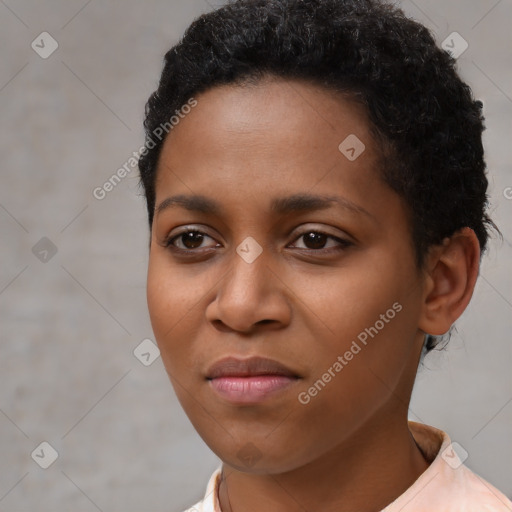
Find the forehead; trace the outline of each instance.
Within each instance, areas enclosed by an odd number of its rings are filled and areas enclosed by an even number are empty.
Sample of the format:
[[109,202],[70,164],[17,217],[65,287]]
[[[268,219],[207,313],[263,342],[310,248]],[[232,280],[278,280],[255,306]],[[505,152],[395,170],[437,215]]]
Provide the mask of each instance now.
[[[346,150],[364,151],[361,158],[366,168],[373,168],[377,154],[364,107],[346,95],[303,81],[287,80],[271,77],[254,84],[217,86],[197,96],[197,106],[174,127],[166,138],[159,161],[157,182],[166,181],[180,178],[181,171],[186,169],[187,181],[223,180],[223,171],[229,171],[229,179],[233,185],[234,171],[251,174],[259,179],[286,178],[291,172],[298,178],[302,176],[310,186],[335,166],[348,163]],[[358,169],[358,162],[351,162],[351,168]]]

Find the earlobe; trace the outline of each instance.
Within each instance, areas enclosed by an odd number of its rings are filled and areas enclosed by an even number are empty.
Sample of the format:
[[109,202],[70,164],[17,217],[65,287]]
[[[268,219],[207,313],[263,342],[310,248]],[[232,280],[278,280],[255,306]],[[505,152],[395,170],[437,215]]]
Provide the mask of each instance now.
[[433,335],[442,335],[446,333],[467,307],[473,294],[479,269],[480,255],[480,246],[477,238],[473,230],[467,227],[458,231],[449,238],[445,239],[442,245],[437,246],[432,249],[428,257],[426,275],[426,283],[419,328],[426,333]]

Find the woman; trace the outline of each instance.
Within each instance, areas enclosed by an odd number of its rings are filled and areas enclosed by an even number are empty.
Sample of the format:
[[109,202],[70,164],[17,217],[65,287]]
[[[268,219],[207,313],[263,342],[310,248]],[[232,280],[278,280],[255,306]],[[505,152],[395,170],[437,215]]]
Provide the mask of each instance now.
[[195,20],[180,43],[167,53],[160,83],[146,106],[146,147],[138,163],[148,208],[151,238],[147,291],[152,326],[167,371],[182,406],[199,434],[224,463],[210,478],[204,499],[189,510],[225,512],[276,511],[499,511],[512,510],[512,503],[499,491],[463,465],[464,455],[444,431],[407,420],[408,407],[420,357],[438,344],[470,302],[492,223],[487,214],[487,182],[481,136],[483,128],[482,107],[454,69],[455,59],[438,47],[425,27],[405,17],[400,9],[376,0],[239,0]]

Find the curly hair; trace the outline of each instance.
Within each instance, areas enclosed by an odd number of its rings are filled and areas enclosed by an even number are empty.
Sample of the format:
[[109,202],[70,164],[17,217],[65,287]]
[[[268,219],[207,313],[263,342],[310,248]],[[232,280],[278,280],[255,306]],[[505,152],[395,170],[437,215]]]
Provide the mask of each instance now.
[[[410,213],[412,238],[418,266],[422,268],[429,248],[464,227],[473,229],[479,241],[482,255],[486,248],[490,228],[495,226],[486,213],[488,206],[486,167],[482,139],[484,128],[483,103],[474,99],[471,89],[458,75],[454,58],[436,45],[434,37],[426,27],[407,17],[401,9],[385,1],[376,0],[232,0],[225,5],[194,20],[180,41],[166,53],[159,85],[146,104],[145,115],[146,144],[139,160],[140,180],[146,198],[150,229],[154,220],[156,169],[165,137],[155,142],[153,135],[190,98],[218,85],[256,83],[266,75],[292,80],[304,80],[327,89],[348,94],[365,106],[381,157],[380,172],[385,181],[404,201]],[[436,345],[436,337],[428,336],[426,346],[427,352]]]

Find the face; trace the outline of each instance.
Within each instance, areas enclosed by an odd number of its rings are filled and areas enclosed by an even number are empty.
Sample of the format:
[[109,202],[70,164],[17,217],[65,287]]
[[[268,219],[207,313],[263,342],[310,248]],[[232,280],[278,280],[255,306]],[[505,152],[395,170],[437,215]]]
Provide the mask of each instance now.
[[147,288],[150,317],[162,358],[179,400],[198,433],[224,462],[243,471],[277,473],[299,468],[356,439],[363,426],[393,422],[398,396],[405,401],[414,381],[423,334],[417,329],[424,280],[416,267],[406,206],[379,176],[376,147],[362,106],[303,81],[265,80],[256,85],[215,87],[197,97],[197,106],[169,133],[160,156],[156,185],[156,210],[152,229]]

